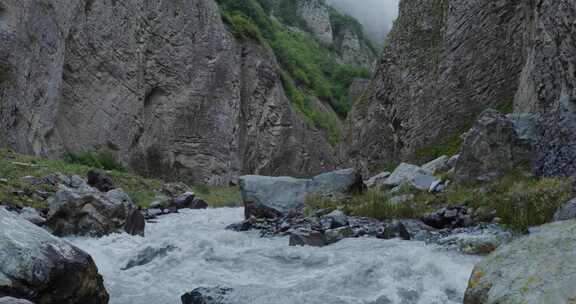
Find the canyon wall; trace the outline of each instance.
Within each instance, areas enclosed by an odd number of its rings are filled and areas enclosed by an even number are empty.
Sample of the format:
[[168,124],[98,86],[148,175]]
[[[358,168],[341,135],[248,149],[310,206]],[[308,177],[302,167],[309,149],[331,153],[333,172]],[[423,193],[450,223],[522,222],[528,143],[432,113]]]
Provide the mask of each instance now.
[[50,157],[60,157],[68,153],[107,151],[113,153],[125,164],[145,174],[208,184],[227,184],[243,173],[279,175],[312,175],[335,168],[334,152],[325,136],[296,112],[284,92],[276,59],[270,49],[253,41],[237,41],[228,31],[222,21],[217,4],[212,0],[152,1],[81,0],[77,1],[7,0],[0,3],[0,145],[22,152]]

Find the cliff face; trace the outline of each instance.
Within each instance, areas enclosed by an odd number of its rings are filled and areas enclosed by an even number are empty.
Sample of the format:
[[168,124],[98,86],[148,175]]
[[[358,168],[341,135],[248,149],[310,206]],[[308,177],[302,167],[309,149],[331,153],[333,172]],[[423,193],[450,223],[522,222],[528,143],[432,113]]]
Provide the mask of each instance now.
[[535,164],[537,173],[548,175],[576,175],[576,169],[576,2],[569,0],[550,1],[536,0],[530,8],[531,20],[528,34],[529,44],[527,51],[528,57],[520,78],[520,88],[516,94],[515,105],[515,111],[522,112],[532,112],[540,114],[540,138],[537,148],[537,157]]
[[530,16],[524,1],[412,0],[403,0],[400,4],[400,14],[391,32],[374,78],[364,96],[356,103],[348,120],[345,138],[346,146],[342,150],[345,159],[351,159],[354,164],[368,171],[401,160],[426,160],[435,156],[422,153],[430,145],[443,145],[467,128],[480,111],[490,106],[497,107],[511,105],[519,84],[519,75],[525,63],[526,51],[525,39]]
[[238,42],[227,30],[222,22],[217,5],[213,0],[157,1],[32,1],[9,0],[3,2],[0,11],[0,95],[2,99],[0,106],[0,145],[28,153],[57,157],[69,152],[105,150],[113,152],[125,163],[142,172],[212,184],[225,184],[241,173],[312,175],[335,167],[332,149],[324,136],[296,113],[284,92],[274,54],[268,49],[253,42]]

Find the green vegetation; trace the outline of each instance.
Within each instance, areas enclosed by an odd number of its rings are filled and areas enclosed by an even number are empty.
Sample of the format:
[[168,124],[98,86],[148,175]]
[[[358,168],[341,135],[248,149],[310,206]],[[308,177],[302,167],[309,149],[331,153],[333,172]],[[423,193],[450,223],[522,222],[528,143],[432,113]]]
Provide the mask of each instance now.
[[252,40],[258,43],[263,43],[264,41],[260,32],[256,25],[244,15],[236,12],[232,14],[224,13],[223,14],[222,18],[225,24],[229,26],[230,30],[235,37],[241,41]]
[[[72,162],[64,160],[51,160],[30,156],[22,155],[6,150],[0,150],[0,203],[8,202],[16,205],[42,208],[46,207],[46,201],[40,196],[41,192],[50,196],[57,191],[56,187],[45,184],[35,185],[23,179],[25,177],[42,178],[50,174],[58,172],[68,175],[78,175],[84,177],[89,170],[102,167],[91,165],[107,163],[108,157],[102,158],[99,153],[91,153],[92,157],[75,157],[86,162],[89,166],[78,161]],[[125,171],[103,169],[113,180],[115,184],[122,188],[139,206],[146,207],[160,196],[166,183],[160,180],[147,178]],[[240,201],[239,189],[235,187],[199,187],[190,187],[197,192],[211,207],[230,206]],[[98,162],[92,163],[95,158]]]
[[[241,40],[251,39],[270,46],[274,52],[282,69],[282,81],[287,95],[301,113],[312,123],[317,127],[325,131],[332,144],[336,144],[340,137],[338,118],[323,111],[311,100],[315,98],[330,105],[341,118],[345,118],[350,109],[348,102],[348,89],[354,78],[368,78],[372,75],[367,69],[339,64],[337,60],[337,54],[331,47],[322,45],[308,32],[305,23],[297,13],[295,1],[291,0],[274,1],[266,0],[218,0],[222,13],[224,22],[228,25],[231,32]],[[352,18],[343,16],[334,11],[330,13],[338,27],[346,23],[354,22],[356,30],[363,35],[361,26]],[[298,27],[304,31],[290,30],[286,25]],[[272,11],[279,21],[270,17]]]
[[65,160],[67,163],[74,164],[82,165],[93,168],[97,169],[108,170],[113,170],[123,172],[126,170],[116,159],[112,153],[108,152],[83,152],[78,154],[74,153],[70,153],[65,156]]
[[465,131],[463,130],[468,130],[470,128],[462,128],[436,141],[435,143],[427,145],[415,151],[414,155],[415,159],[418,163],[425,163],[432,160],[444,155],[451,156],[459,153],[462,142],[461,136]]
[[[445,193],[433,194],[425,192],[414,192],[414,198],[406,202],[398,204],[391,203],[390,199],[395,196],[410,193],[410,189],[402,189],[398,192],[393,194],[373,189],[364,194],[354,196],[348,199],[337,201],[318,198],[312,198],[307,201],[308,208],[335,209],[340,209],[350,215],[370,217],[380,219],[418,218],[427,213],[446,206],[466,206],[474,209],[477,217],[488,220],[495,216],[500,218],[503,224],[514,231],[525,232],[530,227],[544,224],[551,221],[555,212],[573,196],[570,179],[564,178],[538,178],[521,171],[510,171],[502,179],[486,184],[453,185]],[[445,174],[443,178],[451,179],[450,174]]]

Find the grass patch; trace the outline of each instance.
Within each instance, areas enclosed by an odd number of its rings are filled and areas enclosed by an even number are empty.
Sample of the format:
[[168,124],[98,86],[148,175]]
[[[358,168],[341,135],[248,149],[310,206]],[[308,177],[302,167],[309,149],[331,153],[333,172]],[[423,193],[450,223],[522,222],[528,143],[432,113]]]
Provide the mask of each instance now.
[[411,192],[407,188],[393,194],[373,189],[364,194],[356,195],[349,199],[337,201],[313,197],[306,202],[308,210],[321,209],[326,209],[330,210],[339,209],[350,215],[369,217],[383,220],[388,219],[419,218],[429,212],[448,206],[466,206],[474,209],[477,217],[488,220],[495,216],[501,218],[503,224],[511,230],[519,232],[526,232],[529,227],[541,225],[551,221],[555,212],[573,197],[571,179],[558,177],[553,178],[549,177],[540,178],[531,176],[521,171],[510,171],[502,179],[486,184],[453,185],[445,193],[433,194],[425,192],[416,192],[412,200],[397,204],[389,202],[392,197]]
[[214,187],[202,185],[194,186],[192,188],[199,197],[203,199],[212,207],[218,208],[219,207],[238,207],[242,205],[242,200],[239,187]]
[[[87,172],[95,167],[79,162],[69,162],[65,160],[54,160],[44,159],[32,156],[18,154],[8,150],[0,150],[0,179],[5,179],[0,182],[0,203],[11,203],[22,207],[27,206],[38,208],[47,208],[46,201],[37,194],[42,191],[51,196],[57,191],[56,187],[44,184],[34,185],[24,181],[23,177],[29,176],[37,178],[41,178],[53,173],[59,172],[68,175],[78,175],[85,178]],[[122,170],[105,170],[106,174],[112,178],[115,184],[124,190],[136,204],[142,207],[147,207],[160,196],[163,196],[162,191],[166,183],[158,179],[147,178]],[[200,186],[191,188],[197,191],[199,197],[203,199],[212,207],[230,206],[241,201],[238,188],[232,187],[213,187]],[[98,158],[101,164],[102,159]]]
[[474,208],[479,218],[489,218],[491,213],[495,212],[496,216],[502,219],[503,224],[514,231],[525,232],[530,227],[541,225],[551,221],[555,212],[569,200],[573,197],[570,179],[561,177],[532,177],[521,171],[510,171],[501,179],[484,185],[478,184],[456,185],[450,188],[447,192],[435,195],[426,193],[416,195],[415,199],[416,205],[435,206],[447,206],[464,205]]
[[70,153],[65,156],[65,162],[72,164],[76,164],[103,170],[126,171],[124,167],[117,160],[112,153],[106,152],[83,152],[79,153]]

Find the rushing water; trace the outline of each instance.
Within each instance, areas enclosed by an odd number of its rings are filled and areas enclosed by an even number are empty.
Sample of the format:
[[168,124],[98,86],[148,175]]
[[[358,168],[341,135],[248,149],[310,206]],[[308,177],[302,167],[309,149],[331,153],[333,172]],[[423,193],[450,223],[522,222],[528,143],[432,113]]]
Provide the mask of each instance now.
[[[146,238],[117,234],[99,239],[77,238],[69,239],[72,243],[86,251],[94,257],[111,297],[111,304],[179,304],[181,295],[198,287],[220,286],[234,288],[232,295],[237,304],[336,304],[355,303],[386,304],[391,303],[406,304],[461,303],[469,275],[478,258],[442,251],[419,242],[394,240],[387,241],[370,238],[347,239],[324,248],[302,247],[289,247],[287,237],[260,238],[257,232],[240,233],[224,230],[225,226],[242,219],[243,211],[240,207],[202,210],[188,210],[160,218],[158,223],[146,225]],[[146,247],[162,247],[170,245],[176,248],[163,257],[159,257],[144,265],[122,270],[127,263]]]

